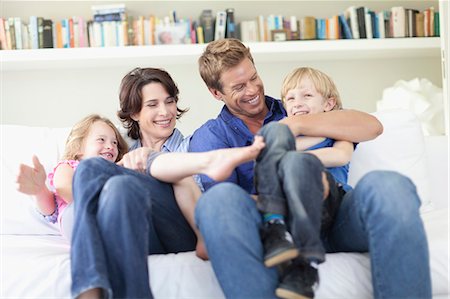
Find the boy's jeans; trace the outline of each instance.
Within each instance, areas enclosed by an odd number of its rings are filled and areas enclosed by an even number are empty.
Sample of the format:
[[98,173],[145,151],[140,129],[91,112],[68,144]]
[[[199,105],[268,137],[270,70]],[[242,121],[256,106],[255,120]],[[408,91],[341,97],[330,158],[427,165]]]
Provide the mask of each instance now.
[[[346,193],[333,225],[323,240],[327,252],[369,252],[371,261],[372,284],[375,298],[431,298],[431,283],[427,242],[423,225],[419,213],[420,200],[415,187],[411,180],[399,173],[388,171],[372,171],[363,177],[351,192]],[[219,282],[227,298],[275,298],[275,289],[279,283],[275,268],[266,268],[263,263],[263,249],[259,233],[262,223],[262,218],[253,199],[240,186],[229,183],[221,183],[214,186],[202,195],[196,207],[196,222],[205,240],[209,256]]]
[[301,252],[302,257],[320,262],[324,260],[324,250],[320,238],[323,192],[322,173],[325,169],[319,159],[313,155],[297,152],[295,146],[295,139],[287,126],[276,122],[272,122],[262,127],[258,134],[264,137],[266,145],[257,158],[255,168],[255,183],[258,196],[258,207],[261,213],[274,213],[284,215],[288,221],[288,227],[293,237],[294,242]]
[[75,218],[71,250],[72,294],[75,298],[82,292],[92,288],[102,288],[110,298],[153,298],[150,288],[147,263],[149,254],[170,253],[195,250],[196,237],[177,206],[171,185],[163,183],[153,178],[119,166],[102,158],[93,158],[82,161],[75,172],[73,183]]

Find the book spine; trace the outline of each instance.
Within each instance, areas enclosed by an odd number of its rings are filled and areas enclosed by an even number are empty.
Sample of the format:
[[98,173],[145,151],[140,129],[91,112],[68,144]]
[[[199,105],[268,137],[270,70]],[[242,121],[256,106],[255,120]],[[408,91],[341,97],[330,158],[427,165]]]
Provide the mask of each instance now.
[[225,38],[226,22],[226,12],[224,11],[218,11],[216,14],[215,29],[214,40],[217,40]]
[[343,38],[346,39],[352,39],[352,33],[350,27],[347,22],[346,18],[345,18],[344,14],[340,14],[339,16],[339,20],[343,30]]
[[234,14],[234,10],[233,8],[230,8],[226,9],[226,37],[229,38],[235,38],[236,36],[236,27]]
[[53,48],[53,21],[49,19],[44,19],[43,22],[43,48]]

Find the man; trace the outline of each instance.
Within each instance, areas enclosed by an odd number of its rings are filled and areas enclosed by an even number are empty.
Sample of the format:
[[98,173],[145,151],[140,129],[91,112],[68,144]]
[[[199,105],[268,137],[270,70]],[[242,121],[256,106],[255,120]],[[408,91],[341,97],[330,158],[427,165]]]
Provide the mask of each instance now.
[[[321,238],[327,252],[370,252],[374,293],[375,298],[431,298],[431,286],[428,251],[424,229],[419,214],[420,202],[415,187],[409,179],[397,173],[379,171],[368,174],[345,196],[337,214],[335,221],[328,234]],[[343,110],[317,114],[299,115],[284,119],[286,115],[280,101],[264,95],[264,86],[258,75],[249,49],[236,39],[224,39],[210,43],[199,60],[200,73],[210,92],[215,98],[224,102],[224,107],[216,119],[208,121],[196,131],[192,137],[189,150],[197,152],[251,144],[254,135],[267,123],[280,120],[288,126],[294,135],[322,136],[338,140],[357,142],[373,139],[382,132],[382,126],[375,118],[362,112]],[[262,218],[251,195],[256,193],[253,183],[253,162],[240,165],[226,182],[218,184],[205,176],[199,176],[205,192],[197,204],[196,221],[204,238],[210,259],[221,287],[228,298],[274,298],[277,285],[285,298],[313,298],[313,288],[317,281],[317,270],[311,265],[293,263],[280,278],[275,268],[266,268],[263,262],[263,247],[260,236]],[[304,164],[296,166],[303,171],[299,180],[305,180],[303,186],[321,185],[318,190],[325,190],[326,186],[318,175],[308,175],[308,168]],[[304,187],[297,192],[311,192]]]

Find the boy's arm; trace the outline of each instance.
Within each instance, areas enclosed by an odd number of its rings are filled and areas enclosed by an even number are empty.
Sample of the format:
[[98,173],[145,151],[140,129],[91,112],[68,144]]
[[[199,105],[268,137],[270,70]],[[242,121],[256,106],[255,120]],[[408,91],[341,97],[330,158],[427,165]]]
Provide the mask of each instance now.
[[354,110],[337,110],[324,113],[298,115],[287,117],[279,122],[287,124],[295,136],[302,135],[308,136],[327,137],[336,140],[345,140],[353,142],[360,142],[370,140],[375,138],[383,132],[382,124],[379,122],[377,118],[367,113]]
[[306,136],[296,137],[296,147],[297,151],[304,151],[322,142],[327,138],[323,137],[314,137]]
[[310,153],[314,155],[319,158],[319,160],[323,163],[325,167],[336,167],[343,166],[350,162],[354,148],[353,143],[346,141],[335,141],[333,147],[326,147],[308,151],[304,151],[307,153]]
[[36,156],[32,156],[33,167],[28,166],[21,163],[19,167],[19,172],[16,179],[17,190],[25,194],[31,195],[35,198],[37,206],[42,215],[51,215],[55,210],[55,204],[53,194],[47,187],[45,183],[46,177],[45,169]]

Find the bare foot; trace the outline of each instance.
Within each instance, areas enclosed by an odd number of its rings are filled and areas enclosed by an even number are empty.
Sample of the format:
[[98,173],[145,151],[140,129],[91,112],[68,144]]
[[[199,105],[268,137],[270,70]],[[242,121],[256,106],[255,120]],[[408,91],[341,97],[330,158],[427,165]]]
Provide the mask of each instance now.
[[199,239],[197,242],[196,247],[196,256],[203,260],[207,260],[209,259],[207,251],[203,239]]
[[211,156],[209,161],[202,172],[207,175],[211,178],[217,181],[222,181],[229,177],[234,169],[239,165],[246,162],[256,159],[261,150],[265,147],[265,144],[262,136],[255,136],[255,139],[252,145],[243,147],[229,148],[225,149],[221,149],[209,152]]

